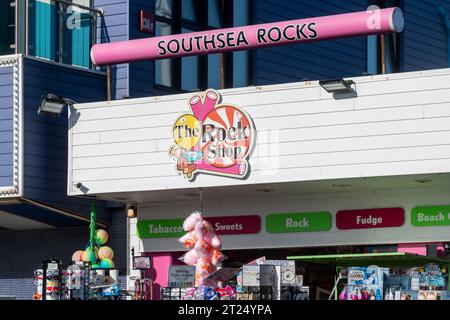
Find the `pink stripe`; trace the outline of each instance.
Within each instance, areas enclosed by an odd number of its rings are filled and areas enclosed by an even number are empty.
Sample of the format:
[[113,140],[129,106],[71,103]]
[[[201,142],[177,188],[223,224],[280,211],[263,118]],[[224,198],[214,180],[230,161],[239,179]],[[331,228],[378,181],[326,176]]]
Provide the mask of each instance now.
[[200,96],[198,95],[194,96],[189,100],[189,103],[191,107],[191,109],[195,117],[200,120],[200,118],[203,106],[202,100]]
[[218,101],[218,97],[216,93],[212,91],[207,91],[206,93],[202,111],[201,116],[199,119],[199,120],[204,121],[208,113],[214,109]]
[[[388,33],[402,31],[404,22],[402,10],[398,8],[390,8],[374,11],[367,11],[329,16],[304,19],[257,25],[175,35],[134,40],[94,45],[91,50],[91,58],[94,64],[99,65],[126,63],[135,61],[150,60],[223,52],[243,50],[291,44],[303,42],[308,42],[350,37]],[[191,38],[193,45],[191,51],[187,52],[183,50],[173,53],[166,50],[165,55],[159,45],[161,41],[165,41],[164,45],[166,49],[171,40],[178,40],[180,44],[182,39],[186,39],[184,43],[189,44]],[[283,36],[279,39],[268,39],[267,34],[264,40],[258,41],[258,31],[264,30],[268,32],[273,27],[281,28]],[[242,31],[248,43],[241,42],[238,46],[235,41],[230,47],[227,43],[227,33],[234,32],[234,38],[238,38],[238,34]],[[202,40],[199,48],[195,36],[207,36],[210,40],[214,34],[216,40],[214,48],[211,44],[205,44]],[[298,33],[296,27],[304,25],[311,26],[317,32],[316,36],[307,26],[304,30],[306,37]],[[217,37],[220,33],[226,45],[221,47]],[[172,43],[171,48],[177,45]]]
[[205,171],[209,171],[229,174],[238,176],[240,175],[239,170],[239,164],[237,164],[231,167],[225,168],[221,168],[215,167],[209,164],[204,161],[201,161],[203,162],[197,165],[197,169]]

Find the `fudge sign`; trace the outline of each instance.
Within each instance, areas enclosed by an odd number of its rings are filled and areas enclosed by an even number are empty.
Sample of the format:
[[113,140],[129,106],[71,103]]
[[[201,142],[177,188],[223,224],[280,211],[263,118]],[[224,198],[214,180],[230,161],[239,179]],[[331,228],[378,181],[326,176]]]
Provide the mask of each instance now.
[[248,158],[253,146],[255,138],[255,130],[251,119],[247,113],[235,105],[221,103],[221,97],[217,91],[211,89],[202,94],[196,94],[189,99],[188,103],[192,113],[184,114],[177,118],[172,129],[172,134],[175,145],[169,147],[169,154],[176,163],[176,171],[192,182],[198,172],[237,178],[245,178],[249,170]]

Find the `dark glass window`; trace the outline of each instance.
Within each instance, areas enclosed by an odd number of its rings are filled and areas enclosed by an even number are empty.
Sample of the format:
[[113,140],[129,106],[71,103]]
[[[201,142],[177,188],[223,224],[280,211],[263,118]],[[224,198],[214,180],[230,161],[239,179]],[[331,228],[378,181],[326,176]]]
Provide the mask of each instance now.
[[[155,71],[156,83],[163,86],[172,87],[172,63],[170,59],[159,60],[155,61]],[[163,36],[172,34],[172,25],[168,23],[164,22],[156,21],[156,36]]]
[[[160,86],[169,87],[174,90],[192,91],[210,88],[218,89],[236,86],[247,86],[250,82],[250,55],[247,51],[236,53],[224,53],[171,59],[156,61],[155,83]],[[249,25],[249,12],[250,0],[171,0],[167,1],[159,0],[156,4],[157,35],[176,34],[236,26]]]
[[[249,71],[250,55],[248,51],[242,51],[238,52],[233,52],[233,87],[243,87],[249,85]],[[233,22],[234,26],[243,26],[249,24],[249,0],[233,0]]]
[[[185,91],[194,91],[199,90],[199,56],[192,56],[188,57],[181,58],[181,89]],[[187,29],[182,29],[182,33],[189,33],[194,31]]]
[[0,0],[0,55],[11,54],[15,53],[15,7],[14,5],[15,1],[7,0]]
[[156,0],[156,15],[162,17],[170,19],[172,16],[172,8],[173,8],[172,4],[172,0]]

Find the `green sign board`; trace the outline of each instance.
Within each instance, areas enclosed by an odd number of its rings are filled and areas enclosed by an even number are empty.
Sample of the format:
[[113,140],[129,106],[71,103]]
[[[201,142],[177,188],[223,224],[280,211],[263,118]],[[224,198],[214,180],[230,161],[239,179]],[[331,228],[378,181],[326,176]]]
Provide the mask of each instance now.
[[421,207],[416,207],[412,209],[411,214],[411,224],[416,227],[444,226],[450,226],[450,206],[423,206]]
[[327,231],[331,229],[332,220],[330,212],[304,212],[302,213],[281,213],[269,214],[266,218],[266,230],[270,233],[285,233],[308,232],[312,232]]
[[182,227],[183,221],[185,219],[166,219],[164,220],[142,220],[138,221],[137,226],[137,236],[142,239],[147,238],[177,238],[183,236],[185,233]]

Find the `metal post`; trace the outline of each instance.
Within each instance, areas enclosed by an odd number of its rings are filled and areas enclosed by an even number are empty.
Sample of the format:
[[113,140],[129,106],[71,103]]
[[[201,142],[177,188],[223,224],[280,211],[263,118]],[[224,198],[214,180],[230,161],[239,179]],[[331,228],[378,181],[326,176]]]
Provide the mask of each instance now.
[[107,100],[110,101],[111,101],[111,74],[110,65],[107,65]]
[[386,73],[386,52],[385,39],[385,35],[382,34],[380,37],[380,41],[381,43],[380,47],[381,53],[381,73],[384,74]]
[[62,3],[59,3],[58,8],[59,24],[59,28],[58,32],[59,36],[59,44],[58,61],[59,63],[63,63],[64,56],[63,51],[64,53],[64,8]]

